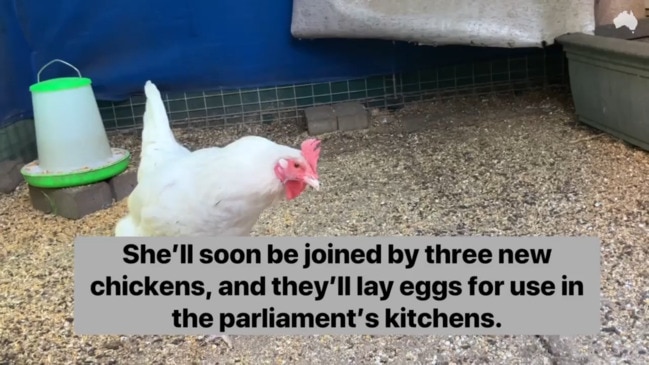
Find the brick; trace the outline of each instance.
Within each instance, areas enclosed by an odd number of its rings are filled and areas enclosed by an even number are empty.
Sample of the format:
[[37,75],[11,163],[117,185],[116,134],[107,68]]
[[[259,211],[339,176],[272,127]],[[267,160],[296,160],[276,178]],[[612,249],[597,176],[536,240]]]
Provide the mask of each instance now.
[[305,114],[307,122],[308,131],[310,135],[316,135],[336,131],[338,128],[338,122],[335,114],[331,106],[327,105],[322,106],[316,106],[305,109]]
[[365,129],[369,127],[369,116],[367,111],[362,104],[353,102],[335,104],[333,107],[338,123],[338,129],[342,131],[347,131]]
[[23,182],[23,177],[20,171],[23,164],[21,160],[8,160],[0,163],[0,193],[8,194],[14,191],[17,186]]
[[110,185],[112,197],[116,202],[121,200],[129,196],[134,189],[137,184],[137,175],[136,171],[131,171],[122,173],[108,180],[108,184]]
[[40,188],[29,185],[29,192],[32,205],[35,208],[46,213],[50,213],[70,219],[78,219],[95,212],[110,207],[113,201],[113,197],[110,186],[106,181],[93,184],[68,188],[58,189]]

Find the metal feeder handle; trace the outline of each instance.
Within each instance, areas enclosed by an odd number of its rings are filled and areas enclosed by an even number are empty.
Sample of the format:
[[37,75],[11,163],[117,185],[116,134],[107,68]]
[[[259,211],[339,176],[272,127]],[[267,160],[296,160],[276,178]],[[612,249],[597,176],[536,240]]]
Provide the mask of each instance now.
[[40,75],[43,70],[47,67],[55,62],[60,62],[72,68],[78,73],[79,77],[82,77],[80,71],[74,66],[67,62],[60,59],[55,59],[42,66],[37,75],[37,82],[40,82]]

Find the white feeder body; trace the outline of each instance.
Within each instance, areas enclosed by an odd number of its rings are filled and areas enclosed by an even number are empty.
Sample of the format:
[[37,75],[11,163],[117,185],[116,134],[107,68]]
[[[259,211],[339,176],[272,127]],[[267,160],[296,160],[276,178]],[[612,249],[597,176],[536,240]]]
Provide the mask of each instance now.
[[92,169],[104,165],[113,155],[94,94],[91,85],[91,80],[86,78],[67,77],[63,78],[52,79],[35,84],[31,86],[39,165],[41,169],[51,173],[61,173],[83,169]]

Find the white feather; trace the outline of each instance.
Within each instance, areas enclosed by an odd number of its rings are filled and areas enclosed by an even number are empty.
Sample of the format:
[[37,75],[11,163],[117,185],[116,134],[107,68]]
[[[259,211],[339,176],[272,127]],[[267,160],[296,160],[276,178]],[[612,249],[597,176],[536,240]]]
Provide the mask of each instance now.
[[[284,187],[274,174],[274,166],[279,162],[290,158],[304,160],[300,150],[278,144],[262,137],[248,136],[241,138],[222,148],[216,147],[203,149],[191,152],[178,145],[170,129],[167,117],[159,93],[152,83],[147,82],[147,112],[148,118],[144,118],[142,161],[138,173],[138,184],[128,199],[129,214],[116,225],[115,236],[248,236],[263,210],[284,197]],[[154,113],[148,113],[150,108],[154,108]]]
[[143,118],[142,144],[140,162],[137,175],[138,181],[147,176],[153,176],[156,170],[166,164],[178,158],[190,154],[189,150],[177,142],[171,130],[169,121],[161,95],[155,84],[147,80],[144,89],[147,98]]

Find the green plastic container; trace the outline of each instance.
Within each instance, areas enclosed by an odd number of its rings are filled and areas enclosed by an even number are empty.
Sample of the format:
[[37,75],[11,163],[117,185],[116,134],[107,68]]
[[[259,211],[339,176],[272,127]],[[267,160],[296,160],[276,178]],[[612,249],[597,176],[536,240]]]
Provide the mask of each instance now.
[[[30,86],[34,116],[38,159],[24,166],[21,172],[28,183],[33,186],[48,188],[61,188],[84,185],[108,179],[124,171],[130,162],[130,152],[110,147],[108,139],[89,78],[82,77],[78,69],[63,60],[55,59],[42,67],[38,74],[37,83]],[[60,62],[69,66],[77,72],[79,77],[64,77],[41,81],[40,76],[43,69],[55,62]]]
[[562,45],[568,59],[571,90],[576,110],[580,121],[608,133],[643,149],[649,150],[649,43],[644,42],[597,36],[580,33],[559,36],[556,41]]

